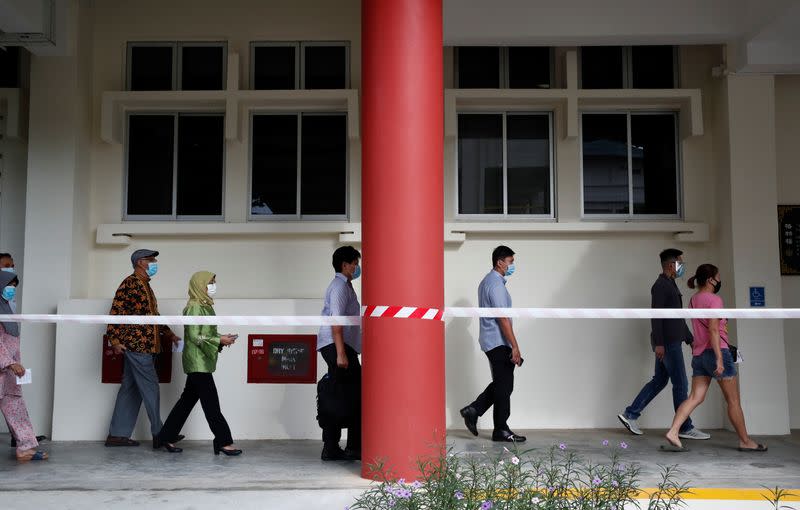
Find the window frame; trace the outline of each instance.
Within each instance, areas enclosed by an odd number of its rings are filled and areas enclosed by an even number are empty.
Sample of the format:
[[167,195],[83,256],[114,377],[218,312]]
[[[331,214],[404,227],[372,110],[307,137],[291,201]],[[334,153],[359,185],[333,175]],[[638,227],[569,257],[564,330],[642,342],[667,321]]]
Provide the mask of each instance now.
[[[172,82],[170,91],[183,91],[182,86],[182,68],[183,62],[181,49],[184,47],[222,47],[222,88],[218,90],[227,90],[228,46],[228,41],[128,41],[126,49],[126,66],[125,91],[133,91],[131,87],[132,73],[132,49],[135,47],[171,47],[172,53]],[[161,92],[159,91],[134,91],[135,92]]]
[[[211,116],[222,117],[224,126],[224,112],[216,111],[180,111],[170,110],[166,111],[152,110],[132,111],[126,112],[125,119],[124,147],[123,154],[124,161],[123,186],[123,208],[122,221],[170,221],[175,222],[198,221],[225,221],[225,216],[227,145],[223,139],[222,148],[222,184],[220,189],[221,197],[221,215],[177,215],[178,180],[178,147],[179,125],[178,120],[180,116]],[[130,116],[171,116],[173,120],[173,136],[172,215],[132,215],[128,213],[129,150],[130,122]]]
[[[351,198],[350,188],[351,178],[348,115],[347,110],[332,110],[328,111],[312,110],[302,110],[258,109],[250,111],[248,122],[249,126],[248,155],[247,222],[256,222],[265,221],[269,222],[304,221],[349,221]],[[253,179],[254,175],[253,162],[253,126],[255,116],[282,116],[297,115],[297,145],[296,149],[297,159],[296,192],[296,214],[253,215],[252,209]],[[329,116],[342,116],[345,120],[345,136],[347,140],[345,147],[345,210],[343,215],[302,215],[301,189],[302,175],[302,116]]]
[[[622,53],[622,81],[623,89],[633,89],[633,61],[632,50],[635,45],[626,45],[620,46]],[[672,89],[676,89],[680,88],[680,46],[676,45],[668,45],[672,46],[673,54],[672,62],[673,70],[673,82]],[[578,83],[578,89],[583,90],[616,90],[614,89],[584,89],[582,72],[583,46],[578,48],[578,63],[577,67]],[[639,90],[659,90],[657,89],[636,89]],[[647,45],[638,45],[642,47]]]
[[[579,134],[580,195],[580,212],[582,220],[619,221],[683,220],[684,220],[683,167],[683,162],[682,146],[680,136],[680,111],[663,109],[643,109],[611,110],[605,109],[580,111]],[[626,115],[627,135],[628,187],[628,214],[591,214],[585,212],[585,182],[583,144],[583,123],[584,115]],[[639,116],[650,115],[671,115],[674,121],[676,172],[676,206],[677,210],[675,214],[635,214],[634,209],[632,147],[632,126],[631,118],[635,115]]]
[[[549,85],[548,89],[537,88],[533,89],[515,88],[510,88],[510,76],[509,71],[510,67],[509,48],[514,47],[537,47],[531,46],[517,45],[519,46],[488,46],[491,47],[496,47],[500,50],[498,71],[499,75],[499,88],[490,90],[547,90],[556,88],[555,79],[555,47],[551,46],[547,46],[549,54]],[[474,47],[474,44],[469,46],[454,46],[454,84],[456,89],[465,90],[482,90],[473,88],[462,89],[460,85],[459,72],[459,52],[462,47]]]
[[309,47],[343,47],[345,51],[345,77],[344,90],[350,89],[351,84],[350,69],[351,65],[350,46],[350,41],[299,41],[300,61],[300,65],[299,69],[300,75],[300,90],[322,90],[320,89],[307,89],[305,81],[305,49]]
[[[556,157],[556,145],[554,123],[554,111],[550,110],[505,109],[501,110],[465,110],[457,110],[455,127],[454,162],[455,197],[453,202],[455,207],[454,216],[456,220],[467,221],[533,221],[552,221],[556,220]],[[499,214],[460,213],[459,170],[459,160],[458,156],[459,144],[458,117],[463,114],[468,115],[502,115],[503,197],[503,213]],[[507,119],[508,115],[539,115],[548,117],[549,150],[550,170],[550,214],[508,214],[508,160]]]

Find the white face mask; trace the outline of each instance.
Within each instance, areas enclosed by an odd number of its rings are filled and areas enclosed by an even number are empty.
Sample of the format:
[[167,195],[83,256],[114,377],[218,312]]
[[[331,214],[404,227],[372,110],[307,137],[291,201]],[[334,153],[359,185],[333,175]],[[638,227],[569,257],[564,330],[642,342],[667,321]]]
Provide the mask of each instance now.
[[211,296],[215,295],[217,291],[217,287],[215,283],[213,284],[208,284],[207,287],[207,292],[209,296]]

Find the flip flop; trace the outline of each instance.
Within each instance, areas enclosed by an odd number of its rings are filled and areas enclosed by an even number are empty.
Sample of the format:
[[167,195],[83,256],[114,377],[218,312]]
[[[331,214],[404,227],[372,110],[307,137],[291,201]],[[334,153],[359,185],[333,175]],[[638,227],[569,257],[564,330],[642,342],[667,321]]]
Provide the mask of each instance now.
[[46,452],[38,451],[33,454],[29,456],[16,457],[19,462],[37,461],[41,461],[46,460],[50,457]]
[[744,448],[740,447],[739,446],[738,451],[743,452],[767,452],[768,448],[764,445],[759,443],[756,448]]
[[666,444],[668,445],[661,445],[660,447],[660,451],[667,452],[677,453],[680,452],[688,452],[689,450],[688,448],[671,444]]

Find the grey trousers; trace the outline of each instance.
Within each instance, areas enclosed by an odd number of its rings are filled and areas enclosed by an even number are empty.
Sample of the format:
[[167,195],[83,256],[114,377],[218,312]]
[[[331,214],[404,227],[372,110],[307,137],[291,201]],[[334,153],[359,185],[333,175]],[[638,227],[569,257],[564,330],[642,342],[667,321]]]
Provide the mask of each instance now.
[[110,436],[130,438],[135,427],[141,405],[144,404],[151,426],[151,433],[155,438],[161,429],[159,383],[154,364],[155,355],[142,353],[124,352],[124,368],[122,382],[117,397],[109,431]]

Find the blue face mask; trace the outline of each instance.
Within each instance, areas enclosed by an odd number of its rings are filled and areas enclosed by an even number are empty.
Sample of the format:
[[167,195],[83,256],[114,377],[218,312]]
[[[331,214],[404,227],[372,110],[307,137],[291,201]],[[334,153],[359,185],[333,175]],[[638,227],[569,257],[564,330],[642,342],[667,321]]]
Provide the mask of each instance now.
[[158,271],[158,263],[154,262],[148,263],[147,276],[152,278],[152,277],[156,275]]
[[3,289],[2,294],[2,298],[6,300],[7,301],[13,301],[15,297],[16,293],[16,287],[14,286],[7,286]]
[[362,272],[361,267],[359,264],[356,268],[352,277],[353,280],[357,279],[361,276]]
[[16,274],[16,271],[14,267],[3,267],[5,268],[0,268],[2,271],[11,273]]
[[505,274],[505,276],[508,277],[514,274],[515,270],[515,264],[511,263],[513,264],[508,265]]
[[685,273],[685,264],[679,263],[681,262],[676,262],[676,277],[679,278],[683,277]]

